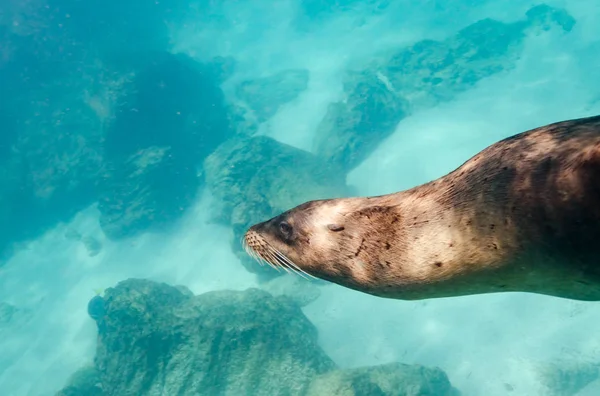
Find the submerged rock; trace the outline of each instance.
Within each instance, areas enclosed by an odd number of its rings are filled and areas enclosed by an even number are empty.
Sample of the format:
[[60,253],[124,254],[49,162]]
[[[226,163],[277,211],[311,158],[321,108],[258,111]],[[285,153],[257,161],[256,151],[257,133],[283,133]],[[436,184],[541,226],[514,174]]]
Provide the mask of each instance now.
[[334,396],[367,395],[456,396],[446,375],[440,369],[398,364],[340,370],[319,346],[317,330],[293,300],[284,296],[277,297],[258,289],[242,291],[214,291],[195,296],[184,286],[175,287],[146,280],[128,279],[105,291],[104,315],[98,321],[98,340],[94,366],[82,369],[57,396],[168,395],[192,396],[203,395],[237,396],[242,395]]
[[[172,21],[177,9],[186,10],[187,3],[175,1],[138,4],[95,0],[83,2],[13,1],[3,2],[0,14],[0,186],[0,223],[11,227],[0,227],[0,265],[18,244],[37,237],[56,223],[69,221],[74,214],[94,203],[98,199],[100,181],[104,172],[104,151],[107,126],[112,120],[115,104],[120,103],[119,81],[127,79],[129,70],[109,67],[110,57],[121,59],[144,52],[165,53],[168,46],[167,21]],[[186,75],[181,75],[189,88],[194,89],[194,82]],[[219,114],[214,108],[210,108],[210,117]],[[164,112],[170,110],[167,101],[163,101]],[[156,80],[145,85],[159,85]],[[133,136],[138,130],[127,130]]]
[[101,320],[104,316],[106,312],[105,306],[105,302],[104,298],[100,295],[95,295],[88,303],[87,310],[88,314],[91,318],[97,322]]
[[58,392],[55,396],[109,396],[103,391],[99,374],[94,366],[89,366],[81,369],[74,373],[68,381],[68,385]]
[[565,31],[571,31],[576,21],[564,10],[543,5],[539,5],[528,10],[525,20],[512,23],[505,23],[491,19],[483,19],[461,30],[454,36],[444,41],[424,40],[404,49],[393,52],[374,61],[363,70],[347,72],[344,85],[344,99],[330,105],[326,114],[319,126],[315,143],[315,152],[348,171],[360,164],[385,138],[392,134],[397,124],[408,115],[452,99],[458,94],[474,86],[483,79],[513,68],[522,51],[525,37],[529,33],[557,27]]
[[540,4],[529,9],[526,13],[528,27],[533,30],[547,31],[559,26],[565,31],[571,31],[576,24],[576,20],[570,15],[566,9],[552,7],[546,4]]
[[240,239],[249,226],[255,223],[266,220],[308,200],[329,198],[349,194],[349,190],[345,183],[345,175],[334,167],[310,153],[279,142],[264,135],[230,140],[223,144],[204,161],[205,179],[219,207],[215,212],[215,218],[222,223],[233,226],[234,232],[232,247],[248,270],[268,278],[281,274],[266,266],[262,267],[247,256],[240,244]]
[[104,136],[103,122],[88,104],[78,98],[73,91],[78,87],[65,87],[61,85],[54,88],[57,95],[50,96],[49,90],[37,94],[48,95],[46,99],[35,103],[37,116],[25,123],[15,148],[21,157],[27,169],[27,185],[31,187],[33,196],[38,205],[42,206],[47,210],[65,210],[70,205],[78,209],[94,200],[103,160],[102,147]]
[[[8,147],[0,157],[0,224],[6,225],[0,228],[0,256],[10,254],[11,247],[28,239],[35,238],[48,228],[60,221],[67,221],[80,210],[93,203],[98,193],[98,181],[103,170],[103,158],[102,147],[104,136],[104,122],[90,106],[82,93],[94,90],[86,79],[86,72],[99,72],[97,67],[92,70],[81,70],[77,77],[58,74],[50,81],[38,81],[30,87],[12,88],[16,92],[7,92],[13,102],[10,109],[14,124]],[[1,135],[6,125],[0,125]]]
[[100,199],[98,206],[100,213],[100,225],[108,238],[117,239],[132,236],[142,231],[150,231],[163,229],[173,223],[193,202],[199,185],[194,162],[191,158],[174,150],[170,147],[148,147],[121,161],[113,161],[107,173],[105,190]]
[[232,76],[235,72],[237,67],[237,63],[234,57],[228,56],[214,56],[209,62],[204,65],[205,70],[206,70],[204,74],[212,75],[215,80],[220,84],[222,83]]
[[309,80],[309,71],[304,69],[292,69],[285,70],[270,76],[241,82],[236,88],[236,96],[247,104],[253,111],[258,122],[263,122],[275,115],[281,106],[296,99],[303,91],[307,89]]
[[545,394],[549,396],[573,396],[590,384],[600,378],[600,363],[569,361],[564,361],[553,362],[542,367],[540,371],[540,378],[545,388]]
[[95,257],[101,252],[103,247],[102,242],[93,236],[89,235],[83,235],[75,229],[68,229],[64,235],[66,239],[79,242],[84,246],[88,253],[88,257]]
[[115,119],[107,133],[105,148],[106,166],[99,206],[102,228],[109,238],[116,239],[130,236],[143,231],[162,229],[178,218],[192,203],[201,181],[197,176],[197,166],[221,143],[232,135],[228,111],[219,84],[219,78],[224,78],[225,71],[215,72],[216,66],[207,66],[198,63],[186,56],[152,52],[139,54],[142,60],[138,62],[130,61],[134,76],[115,113]]
[[333,371],[319,376],[312,382],[305,396],[319,396],[323,395],[332,396],[452,396],[459,396],[460,392],[451,386],[447,376],[441,369],[424,367],[419,365],[412,365],[397,363],[393,363],[376,366]]
[[81,240],[82,243],[86,249],[89,257],[94,257],[98,255],[102,250],[103,246],[101,242],[101,241],[94,237],[90,236],[83,236]]
[[[173,54],[166,52],[142,52],[127,59],[124,65],[118,64],[122,73],[132,74],[127,89],[115,109],[115,118],[107,134],[105,147],[106,155],[109,159],[128,157],[140,150],[155,146],[161,147],[168,146],[181,153],[196,158],[199,163],[220,144],[232,135],[229,127],[227,110],[224,95],[219,86],[225,72],[217,72],[218,64],[202,64],[183,54]],[[221,63],[227,63],[224,59]]]
[[[226,103],[219,84],[231,74],[234,64],[232,58],[214,58],[209,64],[201,64],[186,56],[158,50],[140,49],[100,60],[88,54],[84,60],[74,59],[48,63],[42,60],[53,56],[37,54],[37,46],[20,46],[15,59],[5,65],[0,76],[0,83],[7,95],[0,97],[0,189],[0,224],[10,224],[0,228],[0,267],[20,243],[34,238],[60,221],[67,221],[79,211],[98,201],[103,231],[109,238],[116,239],[146,231],[161,230],[178,218],[191,203],[202,181],[197,176],[197,169],[207,155],[234,134],[236,125],[240,123]],[[81,240],[91,257],[98,255],[102,248],[101,241],[83,236]],[[22,64],[30,65],[24,71]]]
[[305,317],[297,305],[285,298],[276,298],[263,291],[252,289],[243,292],[231,291],[217,291],[194,296],[177,288],[148,281],[131,279],[123,282],[105,292],[106,312],[101,328],[95,360],[104,390],[109,395],[239,395],[246,394],[271,396],[276,394],[299,395],[304,393],[310,379],[333,368],[334,364],[318,346],[316,329]]

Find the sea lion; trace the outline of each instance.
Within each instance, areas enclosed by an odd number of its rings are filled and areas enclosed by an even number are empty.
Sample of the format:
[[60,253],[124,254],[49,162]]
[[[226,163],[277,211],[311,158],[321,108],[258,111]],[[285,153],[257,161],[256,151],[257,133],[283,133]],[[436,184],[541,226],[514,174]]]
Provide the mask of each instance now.
[[376,296],[406,300],[426,299],[508,291],[528,292],[586,301],[600,300],[600,115],[550,124],[506,138],[484,149],[447,175],[410,189],[382,196],[329,199],[306,202],[269,220],[250,227],[244,237],[244,246],[249,254],[275,267],[289,269]]

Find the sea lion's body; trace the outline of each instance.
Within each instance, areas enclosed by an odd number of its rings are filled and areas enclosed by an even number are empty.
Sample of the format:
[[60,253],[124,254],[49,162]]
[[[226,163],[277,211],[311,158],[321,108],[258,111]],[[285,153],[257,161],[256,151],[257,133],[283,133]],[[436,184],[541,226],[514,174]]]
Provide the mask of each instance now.
[[251,227],[244,239],[250,252],[275,265],[296,269],[343,286],[384,297],[410,300],[509,291],[530,292],[580,300],[600,300],[600,116],[552,124],[522,133],[495,143],[474,156],[454,171],[438,179],[411,189],[383,196],[346,198],[307,202],[270,220]]

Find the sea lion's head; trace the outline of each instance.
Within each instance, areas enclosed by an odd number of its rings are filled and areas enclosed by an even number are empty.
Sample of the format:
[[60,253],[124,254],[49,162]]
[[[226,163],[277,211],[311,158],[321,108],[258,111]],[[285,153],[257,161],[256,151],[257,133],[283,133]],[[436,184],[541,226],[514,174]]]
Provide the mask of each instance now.
[[374,266],[380,265],[381,257],[380,253],[391,247],[387,240],[393,237],[393,230],[387,225],[395,221],[391,216],[394,208],[376,205],[373,198],[345,198],[314,201],[307,202],[266,221],[252,226],[246,233],[243,240],[244,247],[251,256],[276,268],[312,276],[362,290],[368,289],[377,276],[377,270]]

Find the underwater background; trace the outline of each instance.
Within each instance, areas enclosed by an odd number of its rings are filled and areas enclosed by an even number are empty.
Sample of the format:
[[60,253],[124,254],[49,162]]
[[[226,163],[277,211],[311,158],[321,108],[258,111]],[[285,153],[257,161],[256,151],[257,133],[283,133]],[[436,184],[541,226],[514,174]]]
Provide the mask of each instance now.
[[525,293],[494,294],[419,301],[384,300],[321,281],[310,281],[257,265],[243,251],[239,240],[248,227],[310,199],[383,194],[406,189],[446,174],[489,144],[522,131],[556,121],[600,114],[600,2],[593,0],[532,2],[520,0],[392,0],[196,0],[0,0],[0,396],[244,395],[436,395],[513,395],[600,396],[600,305]]

